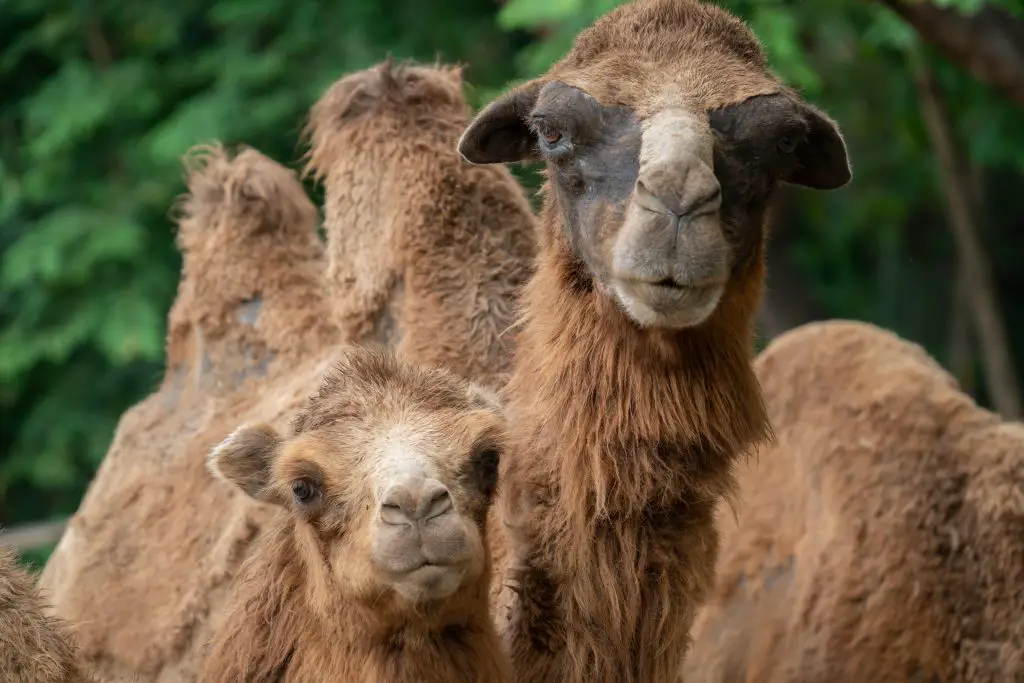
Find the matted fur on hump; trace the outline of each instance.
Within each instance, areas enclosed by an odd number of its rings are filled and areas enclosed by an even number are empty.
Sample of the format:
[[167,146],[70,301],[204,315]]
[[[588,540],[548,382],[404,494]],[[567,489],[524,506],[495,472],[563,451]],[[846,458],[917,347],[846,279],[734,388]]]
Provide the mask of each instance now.
[[[157,392],[123,414],[108,454],[42,577],[59,614],[89,626],[80,639],[85,655],[101,666],[103,679],[124,671],[139,671],[143,681],[194,681],[201,645],[220,620],[224,594],[268,516],[268,510],[245,501],[210,478],[204,466],[206,453],[240,423],[257,420],[286,431],[285,417],[301,407],[309,384],[331,362],[333,345],[346,340],[372,341],[382,329],[384,340],[414,362],[441,365],[491,386],[502,384],[510,366],[515,292],[531,270],[533,216],[522,190],[506,169],[476,169],[460,162],[455,147],[466,110],[457,73],[448,68],[379,66],[341,79],[368,82],[357,107],[339,103],[344,115],[332,116],[330,93],[319,108],[322,142],[332,150],[325,165],[327,250],[316,236],[316,211],[291,172],[252,150],[232,156],[213,146],[188,159],[190,193],[180,204],[179,244],[185,257],[178,295],[169,317],[166,374]],[[410,87],[377,91],[372,84],[385,76]],[[372,116],[349,116],[379,96],[381,109]],[[378,193],[387,178],[398,179],[384,202]],[[445,96],[439,100],[424,95],[439,83]]]
[[167,372],[159,390],[123,415],[103,464],[40,580],[52,596],[57,614],[83,626],[79,639],[85,656],[96,663],[104,679],[135,670],[148,680],[190,680],[193,663],[187,654],[195,647],[266,514],[210,478],[204,467],[205,455],[243,415],[274,423],[301,405],[303,381],[318,370],[316,359],[337,338],[322,296],[322,250],[316,238],[316,212],[292,173],[252,149],[231,157],[215,146],[190,159],[189,189],[178,236],[183,255],[183,276],[169,320]]
[[438,365],[497,389],[510,373],[517,295],[532,271],[534,252],[534,215],[521,187],[506,167],[479,167],[463,163],[456,146],[469,117],[459,68],[388,62],[343,78],[331,86],[312,109],[305,131],[310,147],[306,172],[323,182],[325,193],[324,225],[329,241],[327,270],[334,315],[348,342],[394,345],[402,355],[427,365]]
[[952,683],[988,683],[1024,681],[1024,426],[982,409],[924,349],[875,326],[850,320],[803,325],[775,339],[756,361],[778,441],[756,461],[741,466],[737,516],[722,515],[723,539],[718,585],[696,623],[694,650],[687,667],[687,683],[846,681],[940,681]]

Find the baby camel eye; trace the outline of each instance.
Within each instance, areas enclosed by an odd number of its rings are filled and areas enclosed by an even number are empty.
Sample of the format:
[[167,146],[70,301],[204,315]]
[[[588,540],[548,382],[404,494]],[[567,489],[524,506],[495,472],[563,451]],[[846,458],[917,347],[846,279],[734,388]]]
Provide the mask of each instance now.
[[292,482],[292,489],[295,500],[301,504],[307,504],[313,499],[316,494],[316,488],[308,479],[297,479]]
[[494,493],[497,484],[501,454],[497,448],[487,447],[476,452],[472,459],[473,477],[476,485],[483,494],[489,497]]

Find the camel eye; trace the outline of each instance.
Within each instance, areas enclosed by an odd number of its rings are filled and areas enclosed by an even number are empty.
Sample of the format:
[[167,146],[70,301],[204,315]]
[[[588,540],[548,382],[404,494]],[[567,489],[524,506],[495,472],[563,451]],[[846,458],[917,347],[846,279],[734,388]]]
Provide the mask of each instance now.
[[563,137],[562,133],[543,120],[539,120],[534,123],[538,135],[543,146],[549,149],[556,147],[563,141]]
[[496,487],[499,474],[499,466],[501,454],[497,448],[487,447],[476,452],[472,458],[471,463],[475,484],[484,495],[489,497],[493,495]]
[[316,487],[307,479],[297,479],[292,482],[292,487],[293,495],[296,501],[301,504],[307,504],[312,501],[316,494]]
[[788,134],[781,137],[777,143],[777,147],[780,152],[784,154],[791,154],[796,148],[799,141],[797,136],[792,134]]

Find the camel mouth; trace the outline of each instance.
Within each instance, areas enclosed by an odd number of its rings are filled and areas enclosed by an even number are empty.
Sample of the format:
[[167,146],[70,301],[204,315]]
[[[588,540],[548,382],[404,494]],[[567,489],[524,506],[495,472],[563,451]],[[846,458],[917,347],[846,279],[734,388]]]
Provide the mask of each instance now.
[[724,292],[725,284],[720,282],[683,283],[671,278],[664,278],[656,281],[629,279],[613,279],[612,289],[627,315],[642,327],[680,329],[700,325],[714,312]]
[[670,278],[665,278],[656,282],[643,283],[653,288],[675,290],[683,290],[688,288],[688,286],[681,284]]
[[418,603],[442,600],[452,595],[461,587],[468,568],[466,563],[435,563],[424,560],[414,568],[393,579],[392,584],[399,595],[409,602]]

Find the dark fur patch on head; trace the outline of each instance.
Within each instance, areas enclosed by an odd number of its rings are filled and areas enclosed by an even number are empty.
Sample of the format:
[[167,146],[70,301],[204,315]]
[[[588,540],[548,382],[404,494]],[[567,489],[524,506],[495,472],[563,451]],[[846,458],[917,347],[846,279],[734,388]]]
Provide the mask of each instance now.
[[849,183],[851,174],[845,143],[836,124],[818,109],[802,101],[788,89],[775,94],[755,96],[741,102],[709,111],[709,120],[723,154],[730,162],[724,174],[736,185],[743,187],[746,194],[764,192],[763,186],[778,180],[820,189],[833,189]]
[[581,296],[590,293],[594,288],[593,280],[589,272],[585,263],[580,259],[574,258],[566,262],[564,269],[564,279],[567,289],[576,295]]

